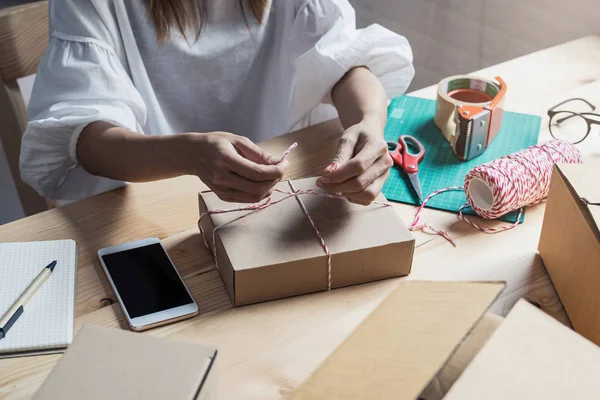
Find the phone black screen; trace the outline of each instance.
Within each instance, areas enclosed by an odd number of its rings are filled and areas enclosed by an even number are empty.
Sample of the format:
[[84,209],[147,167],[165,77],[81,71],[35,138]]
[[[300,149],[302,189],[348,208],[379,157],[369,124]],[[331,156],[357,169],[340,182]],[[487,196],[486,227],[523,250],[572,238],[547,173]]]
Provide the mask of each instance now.
[[105,265],[131,318],[149,314],[192,303],[193,301],[173,267],[160,244],[159,243],[102,256]]

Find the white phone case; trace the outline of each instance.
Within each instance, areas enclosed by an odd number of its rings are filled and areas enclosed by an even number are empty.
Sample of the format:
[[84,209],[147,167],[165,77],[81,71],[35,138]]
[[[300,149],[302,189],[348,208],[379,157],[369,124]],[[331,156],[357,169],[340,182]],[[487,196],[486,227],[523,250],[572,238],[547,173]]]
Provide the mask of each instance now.
[[[192,317],[198,314],[198,307],[192,296],[171,259],[158,238],[149,238],[101,249],[97,252],[101,264],[122,309],[128,321],[130,328],[135,331],[141,331]],[[123,302],[119,292],[103,260],[103,256],[141,247],[143,247],[154,244],[159,244],[166,255],[188,294],[192,299],[192,303],[153,313],[131,318]]]

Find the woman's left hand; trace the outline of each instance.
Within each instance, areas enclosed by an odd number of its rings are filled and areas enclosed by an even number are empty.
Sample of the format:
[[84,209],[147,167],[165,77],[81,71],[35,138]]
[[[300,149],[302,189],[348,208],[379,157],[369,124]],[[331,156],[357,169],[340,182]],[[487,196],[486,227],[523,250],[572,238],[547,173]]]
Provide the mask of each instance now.
[[383,137],[383,129],[380,121],[374,120],[364,120],[348,129],[341,137],[337,153],[332,162],[325,170],[322,176],[317,181],[318,186],[332,193],[342,193],[350,202],[362,205],[368,205],[374,201],[380,193],[394,162],[389,155],[387,145]]

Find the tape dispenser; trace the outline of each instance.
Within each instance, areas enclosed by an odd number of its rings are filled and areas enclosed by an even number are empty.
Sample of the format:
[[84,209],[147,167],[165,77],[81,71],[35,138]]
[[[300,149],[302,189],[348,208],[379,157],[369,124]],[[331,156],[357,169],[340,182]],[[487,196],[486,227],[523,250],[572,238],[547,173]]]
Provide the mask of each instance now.
[[449,77],[439,82],[434,121],[450,144],[456,156],[461,160],[468,161],[482,154],[499,132],[502,122],[504,99],[506,91],[506,84],[500,77],[496,77],[497,82],[481,78],[463,75]]

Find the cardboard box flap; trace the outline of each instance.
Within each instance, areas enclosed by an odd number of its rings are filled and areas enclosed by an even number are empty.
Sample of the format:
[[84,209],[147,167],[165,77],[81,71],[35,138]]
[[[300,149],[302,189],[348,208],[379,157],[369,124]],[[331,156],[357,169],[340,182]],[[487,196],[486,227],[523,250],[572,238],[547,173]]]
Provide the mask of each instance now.
[[444,400],[454,400],[537,399],[560,400],[567,399],[600,398],[600,348],[528,303],[524,300],[520,300],[469,365],[444,398]]
[[295,395],[294,400],[336,399],[416,399],[442,367],[460,343],[486,311],[504,287],[504,282],[430,282],[408,281],[400,284],[381,304],[334,352],[308,379]]
[[[232,264],[237,271],[271,265],[326,256],[313,228],[296,198],[291,198],[259,211],[245,211],[211,215],[213,223],[217,226],[220,237]],[[394,243],[413,242],[414,238],[392,208],[375,204],[366,207],[353,204],[345,200],[329,198],[306,194],[301,196],[301,200],[318,228],[332,254],[369,248]],[[280,182],[275,187],[286,192],[309,189],[324,192],[316,186],[316,178],[306,178],[293,181],[293,190],[289,181]],[[209,210],[238,208],[248,204],[229,203],[219,199],[213,192],[201,192],[201,197]],[[272,196],[273,203],[287,195],[275,191]],[[357,235],[347,235],[348,231],[357,232]],[[387,201],[381,194],[379,201]],[[243,214],[248,216],[238,220]]]
[[[573,195],[577,198],[582,199],[582,206],[586,208],[586,203],[595,203],[599,205],[587,205],[589,212],[588,218],[591,218],[590,222],[594,222],[596,227],[600,226],[600,163],[594,162],[587,162],[583,164],[557,164],[557,167],[562,175],[567,181],[573,191]],[[600,234],[597,229],[595,230]]]

